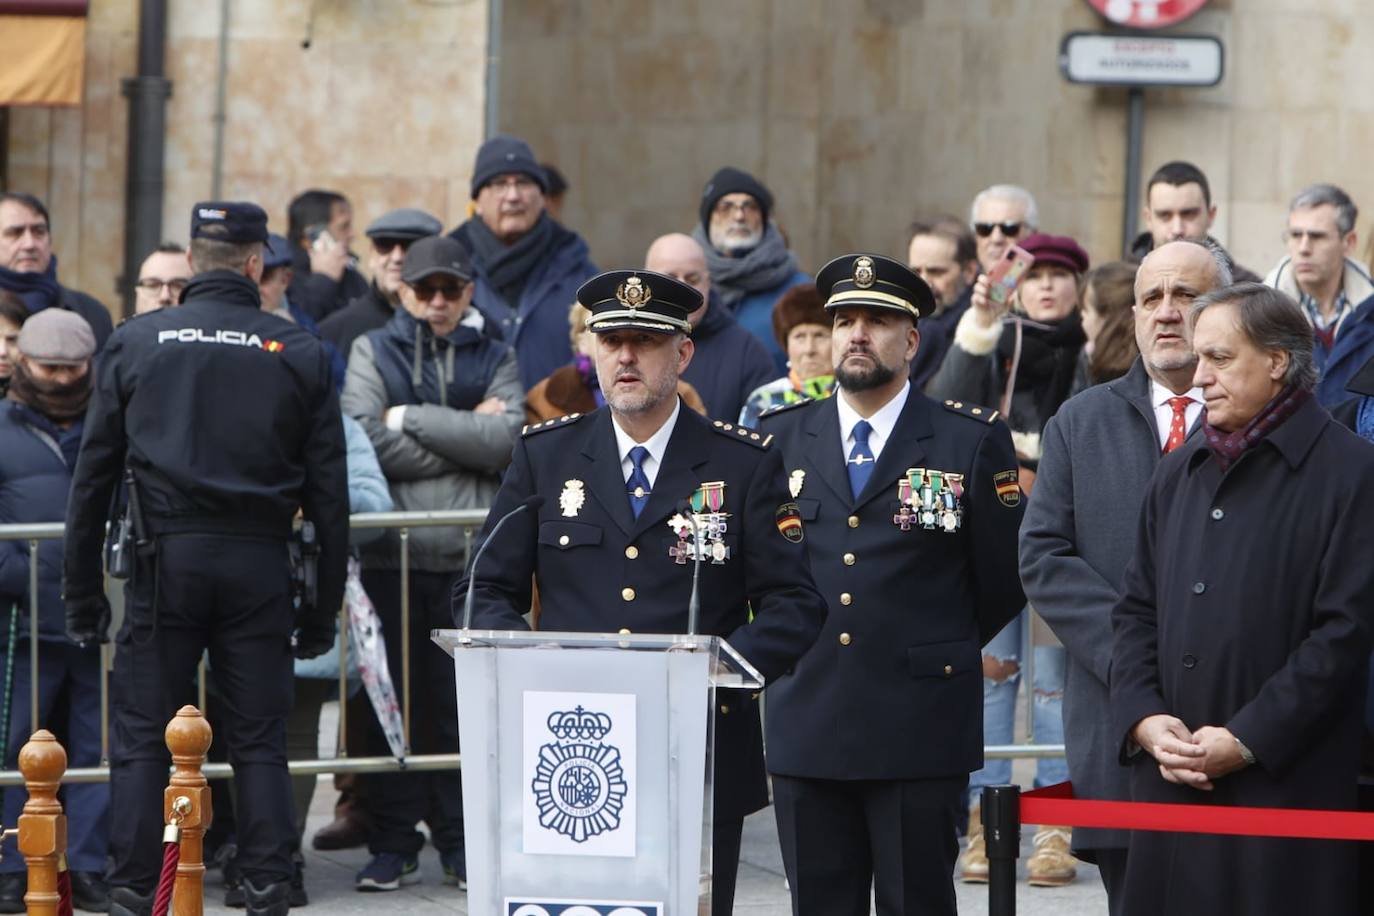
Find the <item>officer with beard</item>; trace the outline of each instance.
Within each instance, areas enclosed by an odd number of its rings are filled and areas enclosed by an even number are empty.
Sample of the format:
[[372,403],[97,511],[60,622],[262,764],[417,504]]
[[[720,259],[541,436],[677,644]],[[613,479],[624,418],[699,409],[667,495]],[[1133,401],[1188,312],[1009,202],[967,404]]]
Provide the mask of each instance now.
[[[82,645],[107,640],[111,613],[103,592],[101,542],[116,486],[126,474],[133,480],[129,503],[138,549],[126,587],[124,622],[118,634],[112,681],[111,809],[120,828],[111,841],[111,913],[148,914],[161,860],[162,794],[170,761],[162,736],[167,722],[192,695],[192,680],[203,651],[207,650],[227,712],[220,724],[238,785],[238,855],[250,914],[286,914],[295,832],[285,750],[285,720],[292,703],[293,659],[315,656],[331,648],[343,595],[348,533],[348,500],[343,427],[328,358],[321,344],[302,328],[260,310],[259,290],[267,214],[251,203],[203,202],[192,209],[190,258],[195,275],[178,307],[128,319],[111,337],[100,360],[68,509],[64,567],[67,635]],[[317,599],[293,619],[286,547],[298,512],[313,526],[319,546]]]
[[982,648],[1025,604],[1017,569],[1017,540],[1022,511],[1015,456],[1007,427],[990,408],[955,401],[933,402],[909,383],[909,368],[921,342],[917,323],[935,310],[929,287],[906,266],[877,255],[854,254],[832,260],[816,277],[833,322],[832,356],[838,391],[831,398],[780,407],[760,418],[760,432],[776,436],[809,542],[812,574],[830,610],[821,637],[792,670],[769,689],[766,740],[782,854],[796,914],[868,914],[872,893],[879,913],[956,913],[952,877],[958,846],[954,827],[970,772],[982,766]]

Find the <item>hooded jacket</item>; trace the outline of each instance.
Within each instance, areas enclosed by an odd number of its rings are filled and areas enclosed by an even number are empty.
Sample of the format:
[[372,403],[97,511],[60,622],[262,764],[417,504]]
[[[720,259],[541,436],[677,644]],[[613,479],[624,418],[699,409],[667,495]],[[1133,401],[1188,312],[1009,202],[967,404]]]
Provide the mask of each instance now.
[[[375,449],[397,511],[486,509],[493,499],[523,422],[524,400],[514,353],[509,346],[482,333],[483,317],[473,309],[450,335],[437,337],[426,323],[399,309],[387,324],[354,340],[342,400],[343,411],[363,425]],[[453,572],[465,563],[464,541],[449,528],[417,528],[410,532],[410,567],[421,571]],[[363,557],[366,568],[394,569],[400,566],[398,531],[389,530],[386,537],[366,546]],[[474,413],[473,408],[491,396],[505,400],[505,411],[496,415]],[[389,427],[384,418],[389,407],[405,406],[400,430]]]

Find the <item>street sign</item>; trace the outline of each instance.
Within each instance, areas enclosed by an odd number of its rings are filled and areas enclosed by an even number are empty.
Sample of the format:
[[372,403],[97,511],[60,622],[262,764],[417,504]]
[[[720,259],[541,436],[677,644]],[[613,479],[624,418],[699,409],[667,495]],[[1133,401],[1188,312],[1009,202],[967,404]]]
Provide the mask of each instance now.
[[1099,13],[1115,24],[1132,28],[1153,29],[1163,28],[1174,25],[1188,18],[1206,5],[1207,0],[1087,0]]
[[1060,69],[1066,79],[1075,83],[1135,87],[1204,87],[1216,85],[1222,79],[1224,56],[1220,40],[1211,36],[1116,35],[1095,33],[1074,32],[1064,36],[1060,51]]

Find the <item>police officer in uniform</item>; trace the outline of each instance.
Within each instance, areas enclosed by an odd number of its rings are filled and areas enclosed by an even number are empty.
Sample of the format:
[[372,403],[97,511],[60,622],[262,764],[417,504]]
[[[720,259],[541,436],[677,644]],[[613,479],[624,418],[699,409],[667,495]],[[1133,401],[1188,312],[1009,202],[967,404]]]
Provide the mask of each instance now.
[[909,366],[919,347],[918,319],[934,312],[934,298],[925,283],[903,265],[877,255],[848,255],[828,263],[816,279],[833,320],[832,348],[838,391],[836,397],[775,408],[759,424],[783,452],[792,492],[806,527],[813,574],[830,610],[822,635],[794,669],[768,690],[768,761],[784,863],[796,914],[868,914],[872,887],[879,914],[956,913],[952,877],[957,851],[955,823],[969,774],[982,765],[982,680],[980,648],[1025,604],[1017,571],[1017,534],[1023,510],[1010,431],[990,408],[955,402],[936,403],[909,385]]
[[[541,605],[540,629],[555,631],[685,633],[692,582],[691,553],[701,551],[699,633],[723,636],[770,682],[792,666],[817,637],[825,609],[809,574],[803,531],[787,492],[780,455],[764,434],[723,421],[710,421],[681,405],[676,382],[694,354],[687,316],[701,305],[700,292],[661,273],[621,270],[595,276],[578,290],[578,301],[592,312],[586,327],[597,335],[596,368],[607,406],[587,415],[573,415],[526,427],[480,539],[485,543],[493,523],[536,493],[545,499],[537,514],[514,515],[490,543],[473,571],[476,627],[522,629],[535,579]],[[713,861],[713,914],[731,912],[743,817],[768,805],[757,692],[717,691]],[[694,536],[682,515],[694,494],[703,510],[721,516],[725,531],[711,525]],[[460,608],[466,581],[454,593]]]
[[[295,833],[284,743],[286,715],[292,704],[292,658],[318,655],[332,646],[345,579],[348,515],[344,436],[327,354],[312,336],[286,320],[261,312],[258,288],[268,221],[262,209],[250,203],[204,202],[192,209],[190,257],[195,276],[183,293],[182,306],[129,319],[112,334],[100,362],[68,511],[64,569],[68,635],[82,645],[106,640],[111,613],[103,592],[102,544],[107,514],[122,479],[135,549],[112,675],[112,762],[111,912],[118,914],[148,914],[161,861],[162,799],[170,762],[163,731],[179,705],[192,700],[195,669],[206,648],[226,710],[221,727],[238,785],[238,853],[250,914],[286,914]],[[319,547],[316,603],[292,617],[287,545],[298,510],[315,529]]]

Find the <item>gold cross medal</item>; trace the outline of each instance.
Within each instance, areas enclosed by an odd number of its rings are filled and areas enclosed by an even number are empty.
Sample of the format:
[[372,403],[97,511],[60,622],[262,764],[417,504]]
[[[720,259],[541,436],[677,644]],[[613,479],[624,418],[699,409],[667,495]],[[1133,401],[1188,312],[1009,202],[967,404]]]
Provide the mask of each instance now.
[[563,517],[572,518],[577,516],[585,501],[585,489],[582,481],[575,479],[566,480],[559,498],[559,504]]

